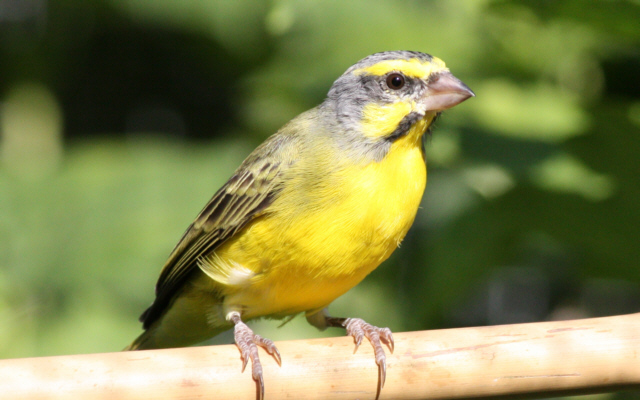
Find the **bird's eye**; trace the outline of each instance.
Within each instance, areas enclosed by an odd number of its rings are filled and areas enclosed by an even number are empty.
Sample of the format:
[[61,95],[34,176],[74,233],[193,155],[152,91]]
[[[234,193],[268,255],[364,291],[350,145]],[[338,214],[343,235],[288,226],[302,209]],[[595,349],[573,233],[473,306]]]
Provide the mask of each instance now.
[[396,73],[392,73],[387,77],[386,82],[387,85],[390,89],[397,90],[401,89],[405,84],[405,78],[402,74]]

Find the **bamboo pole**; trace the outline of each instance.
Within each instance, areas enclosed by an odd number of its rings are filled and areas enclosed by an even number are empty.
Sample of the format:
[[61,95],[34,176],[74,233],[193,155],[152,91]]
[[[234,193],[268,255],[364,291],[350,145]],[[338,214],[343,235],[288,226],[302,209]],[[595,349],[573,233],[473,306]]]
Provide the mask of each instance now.
[[[640,313],[622,316],[566,321],[400,333],[395,334],[396,345],[394,354],[388,354],[387,381],[379,399],[449,399],[493,397],[538,397],[614,391],[633,388],[640,389]],[[242,374],[238,349],[231,345],[192,348],[0,360],[0,398],[5,399],[194,399],[255,399],[256,386],[251,377],[250,368]],[[277,342],[282,358],[282,367],[261,350],[265,378],[266,400],[285,399],[375,399],[378,374],[371,347],[364,342],[355,356],[353,340],[347,337]]]

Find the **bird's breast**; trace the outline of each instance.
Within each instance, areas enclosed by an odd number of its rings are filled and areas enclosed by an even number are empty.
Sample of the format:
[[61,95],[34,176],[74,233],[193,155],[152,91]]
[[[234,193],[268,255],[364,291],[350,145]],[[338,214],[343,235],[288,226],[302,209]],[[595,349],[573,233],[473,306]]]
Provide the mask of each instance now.
[[358,283],[390,255],[398,246],[412,224],[419,206],[426,183],[426,168],[420,143],[412,146],[400,141],[393,144],[385,157],[377,162],[345,164],[329,172],[315,171],[316,177],[310,170],[289,181],[269,213],[255,220],[239,235],[216,251],[221,258],[243,266],[255,272],[250,285],[236,292],[237,301],[252,304],[245,309],[254,309],[256,316],[300,312],[324,307]]

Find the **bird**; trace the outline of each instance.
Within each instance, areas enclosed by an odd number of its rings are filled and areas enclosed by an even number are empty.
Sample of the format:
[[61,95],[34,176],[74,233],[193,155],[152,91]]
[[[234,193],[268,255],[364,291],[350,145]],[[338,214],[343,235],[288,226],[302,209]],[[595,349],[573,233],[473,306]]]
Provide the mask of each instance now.
[[291,120],[254,150],[205,206],[171,252],[160,274],[153,303],[140,317],[145,331],[124,350],[139,350],[189,346],[202,342],[232,328],[241,355],[243,372],[250,359],[258,398],[264,398],[264,379],[258,349],[262,348],[281,365],[281,356],[273,341],[255,334],[245,322],[258,318],[283,319],[304,313],[309,323],[319,328],[342,327],[354,340],[356,350],[365,337],[373,346],[379,375],[377,397],[383,388],[386,377],[386,357],[383,344],[393,351],[394,342],[391,329],[373,326],[361,319],[331,317],[327,310],[330,303],[356,285],[388,258],[399,245],[413,223],[425,189],[427,178],[423,139],[443,110],[448,109],[475,95],[472,90],[452,74],[441,59],[421,52],[403,50],[376,53],[359,60],[335,80],[323,102]]

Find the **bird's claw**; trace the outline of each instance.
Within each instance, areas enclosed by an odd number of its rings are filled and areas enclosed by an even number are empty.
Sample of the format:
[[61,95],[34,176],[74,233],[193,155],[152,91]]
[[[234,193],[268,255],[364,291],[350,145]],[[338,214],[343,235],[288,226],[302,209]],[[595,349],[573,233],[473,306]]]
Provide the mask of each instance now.
[[361,343],[364,336],[370,341],[374,349],[376,364],[378,365],[379,375],[378,385],[376,399],[379,397],[381,390],[384,386],[386,378],[386,356],[383,348],[382,343],[386,344],[392,353],[394,349],[394,341],[392,333],[389,328],[380,328],[372,325],[359,318],[347,318],[343,324],[348,335],[353,337],[356,345],[354,354]]
[[273,357],[281,367],[281,356],[277,348],[272,340],[262,337],[258,335],[254,335],[254,343],[265,349],[265,351]]
[[263,347],[281,366],[281,357],[279,352],[273,341],[254,334],[252,330],[240,319],[238,314],[238,318],[230,318],[235,325],[234,330],[234,337],[236,344],[240,351],[242,360],[242,371],[243,373],[250,358],[252,365],[252,377],[258,386],[258,400],[264,399],[264,386],[263,369],[259,357],[258,346]]

